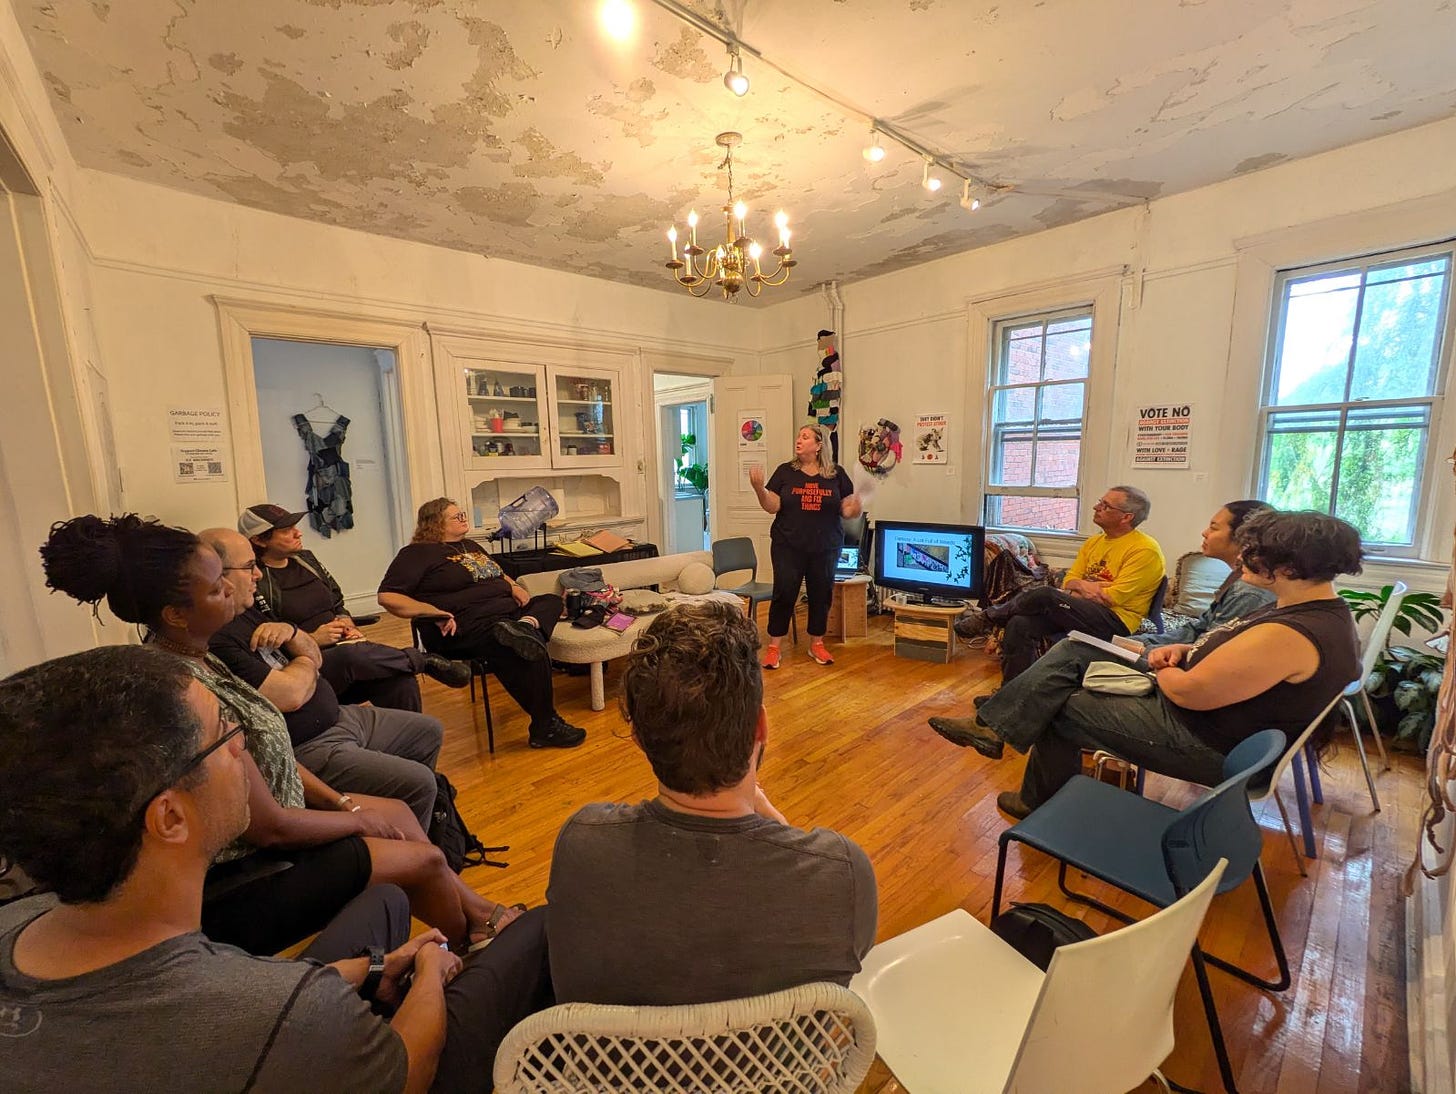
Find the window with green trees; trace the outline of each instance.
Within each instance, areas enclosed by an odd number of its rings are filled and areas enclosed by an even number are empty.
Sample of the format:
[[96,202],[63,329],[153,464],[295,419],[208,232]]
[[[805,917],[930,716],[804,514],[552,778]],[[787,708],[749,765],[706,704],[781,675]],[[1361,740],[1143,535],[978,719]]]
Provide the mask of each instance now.
[[1282,272],[1276,284],[1277,320],[1273,330],[1262,406],[1259,496],[1280,508],[1322,510],[1346,519],[1358,528],[1366,542],[1395,554],[1412,552],[1417,541],[1424,491],[1437,455],[1431,450],[1444,386],[1442,374],[1451,290],[1452,253],[1448,245]]

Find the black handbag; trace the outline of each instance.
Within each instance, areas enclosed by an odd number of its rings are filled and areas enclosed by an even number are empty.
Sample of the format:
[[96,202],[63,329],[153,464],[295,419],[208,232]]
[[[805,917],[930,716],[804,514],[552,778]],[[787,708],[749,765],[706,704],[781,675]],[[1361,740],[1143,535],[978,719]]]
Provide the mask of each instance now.
[[996,934],[1043,971],[1047,970],[1057,947],[1097,937],[1097,933],[1080,920],[1071,917],[1057,909],[1043,903],[1014,903],[1011,909],[997,916],[990,924],[991,931]]

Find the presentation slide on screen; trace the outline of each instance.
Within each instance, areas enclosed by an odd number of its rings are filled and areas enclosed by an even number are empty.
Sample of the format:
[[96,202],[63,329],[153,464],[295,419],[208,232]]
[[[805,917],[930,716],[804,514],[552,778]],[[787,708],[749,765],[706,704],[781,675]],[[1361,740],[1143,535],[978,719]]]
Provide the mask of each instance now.
[[887,530],[884,544],[883,571],[885,577],[943,585],[950,589],[964,589],[970,584],[973,553],[973,537],[964,533],[920,530]]

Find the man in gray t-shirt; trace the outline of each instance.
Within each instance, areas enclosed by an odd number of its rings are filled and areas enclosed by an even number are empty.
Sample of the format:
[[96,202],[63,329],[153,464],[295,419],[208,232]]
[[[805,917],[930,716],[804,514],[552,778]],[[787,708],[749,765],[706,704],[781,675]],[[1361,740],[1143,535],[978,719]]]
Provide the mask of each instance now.
[[636,805],[588,804],[567,821],[556,842],[548,890],[547,927],[552,978],[558,1001],[655,1005],[697,1003],[752,996],[824,979],[847,985],[874,941],[877,915],[876,881],[868,858],[854,842],[832,830],[792,828],[770,803],[756,782],[767,733],[756,628],[735,605],[710,602],[675,606],[654,621],[631,655],[623,677],[624,713],[659,782],[658,798]]
[[[371,1091],[478,1089],[502,1036],[519,1019],[551,1002],[544,950],[544,911],[527,912],[463,967],[436,930],[409,939],[409,899],[394,886],[372,886],[334,918],[299,962],[259,958],[209,940],[199,932],[207,869],[217,852],[247,828],[249,783],[240,728],[223,719],[217,699],[192,677],[180,658],[151,647],[113,645],[54,660],[0,681],[0,848],[52,894],[0,907],[0,1091],[94,1090],[143,1094],[170,1087],[203,1091]],[[391,1024],[374,1015],[364,996],[395,1009]]]

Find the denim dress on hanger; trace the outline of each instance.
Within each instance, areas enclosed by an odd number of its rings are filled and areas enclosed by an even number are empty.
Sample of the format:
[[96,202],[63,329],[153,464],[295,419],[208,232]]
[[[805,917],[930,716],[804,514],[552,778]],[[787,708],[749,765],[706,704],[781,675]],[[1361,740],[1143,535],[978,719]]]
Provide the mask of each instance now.
[[335,532],[350,529],[354,526],[349,464],[342,459],[341,450],[350,420],[341,414],[325,436],[320,437],[304,414],[295,414],[292,420],[308,453],[306,488],[306,502],[312,528],[327,539]]

